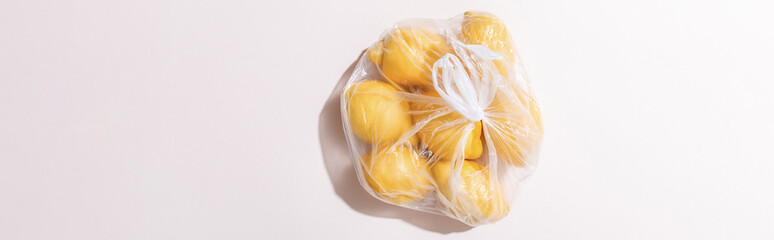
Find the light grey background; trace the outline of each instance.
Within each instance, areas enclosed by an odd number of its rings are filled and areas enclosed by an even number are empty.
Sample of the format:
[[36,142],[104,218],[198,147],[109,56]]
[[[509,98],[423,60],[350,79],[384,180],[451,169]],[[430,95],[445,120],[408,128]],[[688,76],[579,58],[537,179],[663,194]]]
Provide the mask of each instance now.
[[[463,239],[774,239],[774,130],[772,6],[765,1],[355,1],[75,1],[5,0],[0,1],[0,239],[317,239],[405,239],[449,237]],[[489,10],[507,21],[535,81],[547,128],[538,172],[525,184],[508,217],[495,224],[472,229],[445,218],[393,207],[374,200],[355,184],[338,117],[337,85],[363,50],[394,22],[408,18],[448,18],[470,9]]]

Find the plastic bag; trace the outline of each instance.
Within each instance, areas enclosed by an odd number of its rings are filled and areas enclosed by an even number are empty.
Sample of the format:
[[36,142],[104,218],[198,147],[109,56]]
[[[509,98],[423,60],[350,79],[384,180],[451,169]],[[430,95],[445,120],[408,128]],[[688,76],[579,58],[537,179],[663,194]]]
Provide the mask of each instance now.
[[473,226],[495,222],[508,214],[510,201],[518,188],[519,183],[534,171],[543,130],[539,110],[508,30],[496,16],[485,12],[467,12],[461,16],[445,20],[417,19],[402,21],[389,30],[361,57],[341,96],[343,124],[360,184],[373,196],[385,202],[417,210],[446,215]]

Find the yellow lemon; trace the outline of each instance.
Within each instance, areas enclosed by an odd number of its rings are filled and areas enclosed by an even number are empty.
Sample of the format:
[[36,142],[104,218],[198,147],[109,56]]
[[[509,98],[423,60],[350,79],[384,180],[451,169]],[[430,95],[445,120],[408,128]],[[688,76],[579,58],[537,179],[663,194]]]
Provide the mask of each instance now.
[[[467,160],[463,160],[459,175],[456,175],[455,169],[450,165],[451,161],[443,160],[434,164],[431,170],[432,175],[438,185],[438,189],[443,197],[446,199],[445,204],[451,214],[469,224],[474,225],[486,222],[493,222],[505,216],[509,211],[509,207],[501,187],[497,184],[493,185],[490,182],[490,177],[489,170],[482,165],[474,161]],[[455,180],[451,179],[453,175]]]
[[[413,120],[416,125],[428,121],[417,133],[421,141],[436,155],[443,159],[451,160],[455,158],[474,159],[481,157],[483,150],[481,137],[482,131],[482,126],[480,121],[472,121],[453,110],[449,113],[427,121],[430,117],[440,111],[445,105],[416,101],[410,104],[413,115]],[[434,90],[422,90],[422,94],[440,99],[440,95]],[[465,138],[464,149],[460,149],[460,144]],[[473,126],[472,130],[465,131],[469,126]]]
[[[398,95],[399,90],[392,86],[386,83],[374,80],[366,80],[352,85],[344,94],[347,106],[347,114],[352,131],[359,138],[367,142],[377,144],[392,144],[411,128],[412,124],[411,117],[408,112],[409,108],[409,104]],[[416,145],[417,141],[416,137],[412,136],[410,140],[412,145]]]
[[508,62],[513,63],[515,55],[512,39],[510,34],[504,23],[496,16],[490,13],[474,11],[469,11],[464,14],[462,26],[462,39],[468,44],[474,44],[487,46],[492,50],[503,55],[503,56]]
[[376,64],[381,66],[382,73],[389,80],[404,86],[432,86],[431,74],[432,65],[442,56],[451,51],[444,37],[440,35],[427,30],[416,27],[398,27],[381,41],[368,50],[367,55],[368,59]]
[[496,16],[490,13],[474,11],[469,11],[464,14],[462,26],[461,39],[468,44],[473,44],[486,46],[493,51],[503,55],[505,61],[493,61],[501,75],[507,76],[510,68],[514,63],[516,54],[511,36],[504,23]]
[[510,163],[519,166],[524,166],[541,141],[543,133],[543,127],[540,110],[533,98],[524,91],[513,88],[505,88],[513,90],[509,93],[503,89],[499,89],[495,96],[491,105],[485,110],[488,118],[484,120],[488,127],[485,130],[490,138],[495,150],[500,157]]
[[411,148],[400,146],[392,148],[383,148],[377,151],[376,155],[367,154],[362,157],[362,168],[368,185],[382,198],[397,204],[406,204],[415,202],[424,197],[433,187],[429,177],[428,168],[423,158]]

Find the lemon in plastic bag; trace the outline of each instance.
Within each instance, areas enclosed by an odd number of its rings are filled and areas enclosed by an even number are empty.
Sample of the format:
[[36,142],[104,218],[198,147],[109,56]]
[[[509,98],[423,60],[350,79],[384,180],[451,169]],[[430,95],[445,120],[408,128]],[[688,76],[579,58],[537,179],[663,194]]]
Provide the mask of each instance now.
[[473,11],[469,11],[464,14],[461,33],[462,33],[461,39],[465,40],[466,43],[482,45],[486,46],[493,51],[502,54],[509,63],[513,63],[514,61],[515,52],[511,36],[505,24],[496,16],[490,13]]
[[[501,187],[497,184],[491,185],[489,169],[477,162],[468,160],[458,161],[452,161],[442,160],[433,165],[431,171],[434,179],[438,185],[438,189],[445,201],[441,201],[446,205],[450,214],[467,223],[472,224],[479,224],[486,221],[493,222],[505,216],[509,211],[509,207]],[[458,175],[456,169],[450,163],[457,162],[462,164]]]
[[430,69],[435,61],[450,51],[445,38],[436,33],[417,27],[404,27],[394,28],[391,33],[381,41],[371,48],[366,54],[369,60],[380,66],[384,76],[389,80],[404,86],[432,86],[431,74]]
[[491,127],[486,128],[487,133],[497,153],[501,158],[514,165],[520,166],[524,166],[528,164],[532,155],[541,141],[543,132],[540,110],[532,97],[525,92],[514,88],[503,88],[498,91],[488,111],[490,116],[486,123]]
[[428,192],[434,188],[429,179],[429,174],[425,159],[418,154],[411,148],[399,145],[392,148],[388,146],[377,150],[375,154],[369,153],[362,157],[362,167],[366,181],[376,194],[391,202],[398,204],[408,204],[422,199]]
[[460,38],[468,44],[476,44],[485,46],[495,52],[501,54],[504,58],[506,62],[495,61],[494,64],[502,75],[506,75],[509,71],[510,65],[514,64],[516,54],[511,36],[505,24],[496,16],[490,13],[474,11],[469,11],[464,14],[461,34]]
[[[353,133],[359,138],[367,142],[372,143],[391,144],[396,141],[407,131],[411,128],[412,124],[411,116],[408,114],[409,108],[409,103],[403,100],[397,93],[399,90],[387,83],[375,80],[366,80],[352,85],[345,94],[347,106],[348,119]],[[416,145],[416,137],[411,138],[412,145]]]

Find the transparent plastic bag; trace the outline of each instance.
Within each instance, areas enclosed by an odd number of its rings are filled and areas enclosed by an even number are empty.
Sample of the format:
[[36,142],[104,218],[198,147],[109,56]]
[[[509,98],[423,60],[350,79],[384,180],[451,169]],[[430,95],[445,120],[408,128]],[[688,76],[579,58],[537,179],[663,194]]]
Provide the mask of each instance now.
[[509,202],[515,194],[519,183],[534,171],[543,130],[539,111],[527,77],[513,45],[510,33],[498,17],[486,12],[467,12],[462,15],[447,20],[413,19],[400,22],[390,29],[361,57],[341,96],[343,124],[359,181],[371,195],[385,202],[417,210],[446,215],[473,226],[495,222],[509,213]]

